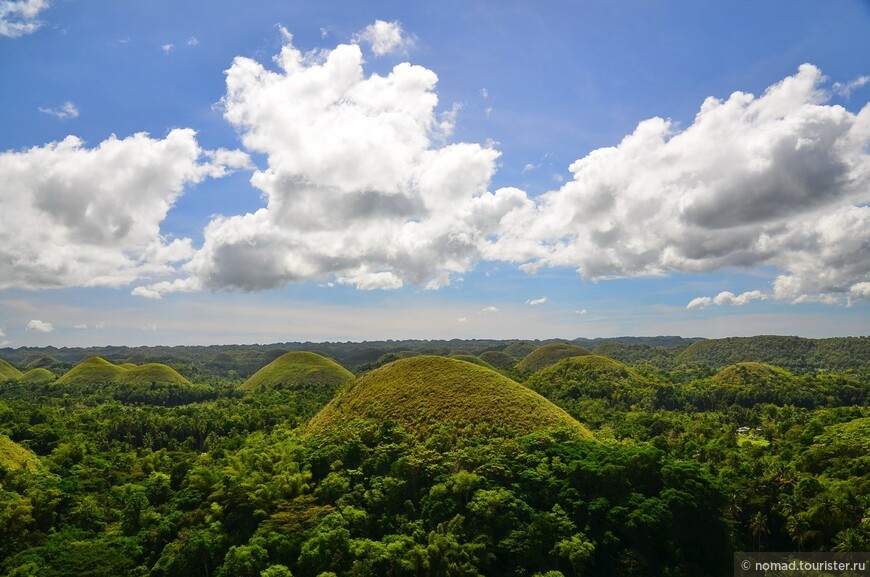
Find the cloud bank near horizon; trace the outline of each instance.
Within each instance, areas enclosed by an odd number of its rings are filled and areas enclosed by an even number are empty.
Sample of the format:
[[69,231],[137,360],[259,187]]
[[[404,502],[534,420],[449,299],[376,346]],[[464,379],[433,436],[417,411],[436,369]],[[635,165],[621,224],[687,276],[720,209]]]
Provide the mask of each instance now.
[[[707,98],[687,128],[660,117],[644,120],[616,146],[596,149],[569,166],[574,179],[535,199],[519,188],[490,189],[500,153],[490,145],[450,141],[456,110],[439,113],[436,73],[405,61],[384,76],[365,73],[364,46],[377,56],[406,51],[414,44],[398,23],[377,22],[334,49],[304,53],[294,46],[289,32],[272,70],[251,58],[237,57],[227,72],[224,118],[238,131],[244,151],[202,151],[192,129],[176,129],[160,140],[141,133],[121,140],[113,136],[90,150],[76,136],[25,151],[0,153],[0,178],[12,184],[0,192],[5,209],[0,217],[0,287],[131,286],[136,296],[156,298],[171,292],[204,290],[259,291],[311,280],[328,280],[366,290],[399,288],[408,284],[434,290],[457,282],[481,261],[506,261],[530,273],[546,267],[570,267],[589,280],[773,266],[779,273],[772,285],[738,295],[728,292],[692,300],[686,308],[744,304],[761,299],[850,303],[870,295],[870,104],[855,113],[830,103],[823,72],[808,63],[758,96],[737,91],[725,99]],[[164,238],[159,227],[185,188],[239,169],[251,170],[251,184],[262,193],[265,206],[249,214],[216,216],[206,225],[202,247],[189,240]],[[252,166],[247,152],[264,156],[266,167]]]

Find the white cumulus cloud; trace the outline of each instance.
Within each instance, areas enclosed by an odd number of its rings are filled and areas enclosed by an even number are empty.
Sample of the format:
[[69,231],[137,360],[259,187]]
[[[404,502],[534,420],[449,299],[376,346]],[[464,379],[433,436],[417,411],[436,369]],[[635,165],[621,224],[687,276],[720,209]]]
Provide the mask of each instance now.
[[537,306],[545,303],[548,301],[548,297],[544,296],[543,297],[532,299],[527,300],[525,304],[532,306]]
[[435,72],[404,62],[385,75],[365,73],[361,43],[369,44],[376,55],[405,50],[412,41],[397,22],[377,21],[354,37],[354,43],[303,53],[283,27],[284,44],[272,67],[238,56],[227,71],[223,111],[247,150],[265,157],[264,167],[254,170],[250,183],[262,193],[263,207],[247,214],[215,216],[204,229],[202,246],[160,235],[160,224],[186,186],[250,163],[242,152],[200,150],[192,130],[173,130],[164,140],[138,135],[121,140],[114,137],[89,150],[75,137],[26,151],[0,153],[0,288],[137,284],[132,294],[155,299],[166,293],[202,290],[260,291],[309,280],[354,286],[361,290],[397,289],[410,284],[432,290],[455,283],[481,260],[513,262],[529,274],[543,267],[571,267],[589,280],[766,266],[778,271],[772,286],[736,295],[728,292],[693,299],[688,308],[742,304],[759,299],[848,303],[865,297],[870,267],[870,104],[855,112],[828,103],[832,93],[857,89],[864,80],[828,87],[820,70],[808,63],[758,96],[738,91],[725,98],[708,97],[686,128],[661,118],[645,119],[617,145],[596,150],[570,164],[572,179],[536,199],[512,186],[489,191],[499,155],[495,142],[445,144],[459,109],[439,110]]
[[51,323],[38,320],[30,320],[26,327],[26,331],[32,331],[46,333],[50,333],[55,329]]
[[211,152],[201,150],[191,129],[175,129],[163,139],[154,139],[143,133],[120,139],[114,136],[89,149],[78,137],[70,136],[61,141],[20,151],[0,152],[0,205],[0,287],[39,288],[73,286],[124,286],[138,279],[174,273],[172,263],[189,259],[194,253],[189,239],[168,239],[161,235],[160,224],[186,186],[200,182],[205,178],[222,176],[234,167],[247,166],[247,155],[227,151]]
[[50,6],[48,0],[0,0],[0,36],[14,38],[33,33],[41,27],[42,22],[38,20],[39,14]]
[[794,301],[845,294],[856,283],[870,278],[870,158],[870,105],[854,114],[839,106],[825,104],[824,77],[816,67],[802,64],[797,73],[768,88],[761,97],[737,91],[725,100],[707,98],[691,125],[681,131],[670,121],[658,118],[643,121],[616,146],[596,150],[570,165],[574,180],[549,193],[514,222],[525,224],[504,230],[487,251],[488,258],[518,261],[530,273],[543,266],[574,267],[587,279],[716,271],[728,267],[775,266],[781,273],[773,288],[774,297]]
[[378,20],[376,22],[368,26],[360,32],[354,35],[353,39],[355,43],[366,43],[370,46],[373,53],[377,56],[381,56],[392,53],[400,52],[404,52],[413,45],[414,41],[412,37],[407,36],[404,32],[399,22],[389,22]]
[[[363,289],[395,289],[409,283],[431,289],[448,285],[476,264],[486,238],[497,233],[503,218],[529,200],[517,189],[487,190],[499,153],[490,147],[467,143],[440,144],[444,128],[437,113],[436,76],[432,71],[405,63],[395,66],[388,75],[364,75],[362,53],[357,45],[341,45],[329,52],[303,53],[293,46],[288,32],[277,62],[281,71],[269,71],[253,59],[238,57],[228,71],[225,117],[239,131],[246,149],[266,155],[268,168],[255,171],[250,182],[264,194],[266,206],[250,214],[213,218],[204,231],[205,242],[185,268],[190,280],[186,287],[251,291],[279,287],[291,282],[330,278]],[[135,289],[137,295],[153,297],[179,287],[164,282]]]

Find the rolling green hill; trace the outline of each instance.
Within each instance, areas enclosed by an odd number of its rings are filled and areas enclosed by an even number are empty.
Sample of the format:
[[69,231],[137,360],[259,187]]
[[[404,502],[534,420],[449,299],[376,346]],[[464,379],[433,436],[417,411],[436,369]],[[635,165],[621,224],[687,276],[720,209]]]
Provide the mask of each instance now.
[[19,370],[4,360],[0,359],[0,381],[11,380],[16,380],[21,378],[22,374]]
[[518,360],[510,355],[500,351],[487,351],[480,354],[479,358],[498,370],[510,370],[517,364]]
[[510,434],[519,435],[552,426],[575,428],[583,436],[590,435],[589,431],[563,411],[533,391],[494,371],[468,362],[444,357],[418,356],[396,361],[367,373],[342,392],[309,422],[308,432],[313,432],[356,419],[390,420],[417,434],[424,435],[431,426],[446,422],[461,426],[481,424],[491,425]]
[[20,383],[35,384],[42,384],[54,381],[56,377],[52,372],[44,368],[35,368],[26,372],[18,379]]
[[56,385],[61,386],[84,387],[99,385],[106,385],[115,383],[120,376],[125,372],[125,369],[106,360],[98,356],[93,356],[85,359],[55,381]]
[[50,355],[44,354],[32,354],[27,357],[21,366],[28,370],[36,368],[44,368],[54,372],[65,365],[62,362]]
[[5,468],[9,470],[16,470],[20,469],[35,470],[38,462],[37,456],[29,450],[14,442],[6,436],[0,435],[0,468]]
[[553,343],[538,348],[527,355],[516,365],[516,369],[527,372],[534,372],[554,364],[566,358],[589,355],[589,351],[583,348],[563,343]]
[[344,384],[354,379],[354,375],[333,361],[315,353],[309,352],[290,352],[282,355],[259,370],[241,385],[241,389],[248,392],[254,391],[287,389],[292,390],[304,389],[326,393],[331,396]]
[[621,362],[600,355],[587,355],[564,359],[531,375],[525,383],[530,388],[570,411],[570,407],[578,399],[585,398],[606,399],[609,405],[625,408],[654,392],[654,385]]
[[139,366],[128,363],[120,365],[126,370],[117,377],[116,382],[125,385],[143,385],[152,383],[169,384],[191,384],[188,380],[170,367],[166,365],[158,363],[149,363]]
[[762,403],[808,407],[820,406],[833,401],[837,397],[845,396],[862,395],[867,394],[859,382],[846,379],[842,376],[832,379],[828,374],[817,377],[805,376],[801,377],[781,368],[758,362],[741,362],[725,367],[712,377],[693,381],[683,387],[680,394],[684,401],[700,410],[721,409],[734,405],[749,407]]
[[95,386],[118,385],[147,385],[153,383],[190,385],[189,381],[169,366],[158,363],[150,363],[139,366],[128,362],[121,365],[116,365],[100,357],[94,356],[86,359],[74,367],[55,381],[55,385],[76,388],[91,388]]
[[741,362],[724,368],[712,378],[715,383],[725,386],[742,387],[772,387],[789,386],[794,383],[794,375],[788,371],[777,367],[757,362]]

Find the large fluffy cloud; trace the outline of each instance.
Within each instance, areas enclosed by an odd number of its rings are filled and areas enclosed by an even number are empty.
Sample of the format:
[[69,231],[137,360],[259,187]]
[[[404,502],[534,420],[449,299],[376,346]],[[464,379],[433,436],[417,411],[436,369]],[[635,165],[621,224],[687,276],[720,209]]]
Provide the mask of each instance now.
[[[366,290],[446,286],[483,259],[513,262],[530,273],[541,267],[573,267],[586,279],[708,272],[733,267],[771,266],[779,273],[772,285],[736,295],[727,291],[693,300],[688,306],[741,305],[757,300],[852,302],[870,295],[870,104],[856,113],[830,102],[820,70],[807,64],[759,96],[738,92],[723,100],[708,98],[687,128],[660,118],[645,120],[616,146],[596,150],[571,164],[572,182],[534,199],[515,187],[489,191],[499,153],[488,145],[448,142],[453,115],[437,113],[436,74],[404,62],[385,75],[364,73],[361,47],[354,42],[328,51],[300,52],[285,31],[286,42],[271,69],[250,58],[237,57],[226,74],[225,119],[237,129],[244,147],[266,159],[250,181],[262,194],[265,206],[250,214],[217,216],[206,226],[201,248],[186,239],[164,239],[159,226],[185,187],[248,162],[243,153],[201,151],[192,130],[175,130],[162,140],[140,134],[121,140],[114,137],[89,150],[76,137],[24,151],[0,153],[0,288],[139,284],[133,294],[156,299],[168,292],[207,290],[262,290],[317,278]],[[376,22],[353,39],[371,44],[375,55],[404,48],[408,40],[397,23]]]
[[773,296],[794,301],[813,299],[829,300],[848,293],[870,275],[870,208],[863,205],[870,200],[870,105],[855,115],[840,106],[827,105],[821,72],[811,65],[802,65],[797,74],[770,87],[761,97],[735,91],[726,101],[707,98],[691,125],[681,131],[670,121],[656,118],[644,121],[617,146],[596,150],[571,165],[574,180],[544,196],[518,220],[528,225],[508,230],[486,250],[489,257],[514,260],[530,271],[542,266],[568,266],[577,268],[585,278],[595,279],[680,272],[707,272],[728,267],[776,266],[782,273],[773,286]]
[[87,148],[80,139],[70,136],[62,141],[26,150],[0,153],[0,199],[3,209],[0,213],[0,287],[123,286],[140,279],[174,270],[170,263],[188,260],[193,252],[190,239],[167,240],[160,235],[160,224],[186,185],[225,174],[229,167],[247,164],[247,156],[237,152],[222,151],[212,152],[201,150],[191,129],[172,130],[164,139],[154,139],[143,133],[120,139],[113,136],[93,148]]
[[0,0],[0,35],[14,38],[33,33],[41,27],[41,23],[38,19],[39,14],[49,6],[48,0]]
[[164,282],[137,289],[137,295],[155,297],[164,292],[196,288],[254,290],[278,287],[290,282],[329,277],[362,289],[395,289],[407,282],[432,288],[442,286],[474,265],[487,236],[497,234],[504,216],[527,201],[523,192],[510,188],[492,193],[487,190],[499,153],[478,144],[460,143],[438,146],[449,127],[436,115],[435,73],[403,62],[386,75],[364,75],[362,53],[357,45],[341,45],[329,52],[302,53],[288,41],[275,60],[280,70],[273,71],[248,58],[237,58],[227,72],[226,119],[239,129],[245,147],[268,158],[268,167],[254,172],[250,182],[263,193],[267,206],[251,214],[216,218],[206,228],[204,245],[185,268],[191,276],[180,283]]

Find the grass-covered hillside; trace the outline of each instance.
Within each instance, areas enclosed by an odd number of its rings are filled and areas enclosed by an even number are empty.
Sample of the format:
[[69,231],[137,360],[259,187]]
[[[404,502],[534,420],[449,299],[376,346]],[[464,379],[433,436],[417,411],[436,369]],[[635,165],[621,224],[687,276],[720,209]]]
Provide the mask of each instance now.
[[514,368],[518,361],[518,359],[502,351],[487,351],[480,354],[479,358],[498,370],[506,371]]
[[0,435],[0,472],[4,469],[9,470],[18,470],[22,469],[29,470],[35,470],[38,459],[36,455],[31,451],[14,442],[4,435]]
[[158,363],[150,363],[139,366],[129,363],[118,365],[112,363],[100,357],[94,356],[86,359],[58,378],[55,382],[56,386],[71,388],[92,388],[96,386],[117,385],[124,385],[143,386],[151,383],[189,385],[189,381],[169,366]]
[[475,364],[485,368],[496,370],[496,368],[481,358],[477,356],[468,354],[454,354],[449,357],[459,360],[461,360]]
[[20,383],[31,384],[40,384],[49,383],[55,380],[56,376],[52,372],[47,369],[39,367],[31,369],[25,373],[18,379]]
[[0,381],[9,380],[15,380],[19,379],[22,375],[21,371],[16,368],[4,360],[0,359]]
[[304,389],[326,393],[330,395],[337,391],[342,385],[354,379],[354,375],[338,364],[331,360],[312,352],[289,352],[280,356],[259,370],[241,385],[241,389],[248,392],[275,390],[295,390]]
[[117,383],[124,385],[146,385],[152,383],[186,385],[191,383],[176,371],[167,365],[159,363],[148,363],[138,366],[132,363],[125,363],[120,366],[126,370],[117,377]]
[[645,378],[623,363],[600,355],[586,355],[578,357],[567,358],[530,376],[525,382],[527,386],[549,399],[563,406],[570,405],[579,399],[605,399],[611,405],[626,409],[652,393],[655,387]]
[[492,370],[468,362],[444,357],[419,356],[394,362],[369,372],[343,391],[310,422],[309,431],[320,431],[339,423],[362,419],[372,419],[378,422],[393,421],[412,432],[424,433],[433,426],[446,423],[460,426],[484,424],[518,435],[550,427],[570,427],[587,436],[588,431],[563,411],[533,391]]
[[106,385],[116,383],[118,378],[127,370],[118,365],[112,363],[101,357],[93,356],[82,361],[70,370],[59,377],[56,382],[58,386],[81,387],[92,387],[96,385]]
[[525,372],[534,372],[557,363],[563,359],[591,354],[588,350],[577,346],[564,343],[552,343],[538,348],[526,355],[516,366],[517,370]]

